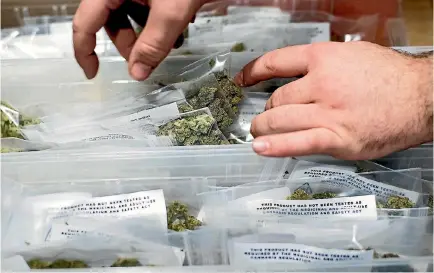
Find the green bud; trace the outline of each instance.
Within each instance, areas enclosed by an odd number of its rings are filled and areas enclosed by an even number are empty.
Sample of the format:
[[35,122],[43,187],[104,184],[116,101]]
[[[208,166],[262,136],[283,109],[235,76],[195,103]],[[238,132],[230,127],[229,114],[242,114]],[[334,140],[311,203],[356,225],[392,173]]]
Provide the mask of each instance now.
[[215,121],[209,114],[199,114],[197,115],[182,117],[169,122],[164,125],[160,126],[157,132],[157,136],[170,136],[179,146],[202,145],[219,145],[228,144],[228,142],[217,128],[215,128]]
[[[23,139],[24,138],[21,133],[20,131],[20,127],[40,123],[40,121],[36,119],[32,119],[23,115],[19,115],[18,121],[13,121],[9,119],[8,115],[6,115],[2,110],[1,113],[1,136],[2,138],[11,137]],[[2,105],[16,112],[17,111],[13,108],[7,103],[3,101],[1,101],[1,105]]]
[[1,147],[1,153],[6,153],[17,152],[21,152],[22,150],[14,148]]
[[413,208],[415,205],[410,199],[406,197],[394,196],[390,196],[387,201],[386,206],[386,208],[392,209],[396,209]]
[[29,261],[27,261],[28,266],[32,269],[45,269],[49,268],[50,264],[50,262],[46,262],[38,259],[33,259]]
[[338,195],[337,194],[329,192],[325,192],[323,193],[317,193],[312,195],[312,199],[329,199],[334,198]]
[[140,262],[136,259],[128,259],[120,258],[116,260],[110,267],[134,267],[141,266]]
[[39,259],[33,259],[29,261],[27,261],[28,266],[32,269],[56,269],[77,268],[88,268],[87,264],[81,261],[77,260],[67,260],[61,259],[50,262],[43,261]]
[[286,198],[286,200],[310,200],[311,198],[309,194],[305,191],[301,189],[297,189],[296,191]]
[[[228,98],[229,102],[231,105],[231,107],[238,106],[239,103],[244,99],[244,95],[242,89],[235,84],[231,79],[230,80],[228,76],[224,71],[222,72],[215,72],[214,74],[219,84],[223,94],[225,98]],[[238,111],[234,111],[234,113],[238,113]]]
[[194,230],[198,227],[202,225],[201,221],[189,214],[188,206],[177,201],[175,201],[167,206],[167,217],[168,229],[175,231],[180,232],[187,230]]
[[231,49],[232,52],[242,52],[246,50],[246,48],[244,44],[245,43],[236,43]]

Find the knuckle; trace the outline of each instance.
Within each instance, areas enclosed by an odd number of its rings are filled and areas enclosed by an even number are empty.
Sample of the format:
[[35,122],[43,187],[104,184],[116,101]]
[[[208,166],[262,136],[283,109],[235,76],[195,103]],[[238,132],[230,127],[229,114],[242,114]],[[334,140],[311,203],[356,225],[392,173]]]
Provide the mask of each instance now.
[[273,108],[277,107],[281,105],[281,96],[280,92],[276,92],[270,97],[269,101],[270,99],[270,107]]
[[155,68],[164,57],[166,54],[167,50],[164,49],[160,47],[152,45],[148,42],[143,40],[139,40],[136,42],[135,49],[135,58]]
[[274,132],[279,131],[281,123],[281,117],[278,115],[272,114],[267,117],[267,125],[270,131]]
[[270,53],[266,53],[263,57],[262,62],[264,69],[270,73],[271,74],[276,74],[277,70],[276,65],[276,54],[272,53],[274,52],[268,52]]

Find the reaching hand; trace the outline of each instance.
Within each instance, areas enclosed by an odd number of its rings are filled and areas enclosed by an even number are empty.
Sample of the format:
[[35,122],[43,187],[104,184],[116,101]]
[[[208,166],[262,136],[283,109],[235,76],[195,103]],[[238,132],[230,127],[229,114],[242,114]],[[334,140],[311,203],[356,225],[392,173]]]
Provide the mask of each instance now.
[[249,86],[274,77],[292,77],[301,75],[305,76],[276,90],[267,103],[265,112],[257,116],[252,123],[251,132],[254,137],[253,148],[257,153],[267,156],[298,156],[314,154],[328,154],[340,159],[357,160],[376,158],[429,141],[433,140],[433,98],[432,55],[418,58],[400,53],[392,49],[364,42],[352,42],[350,43],[323,43],[283,48],[267,53],[250,63],[236,76],[235,81],[242,86]]
[[[99,63],[94,50],[96,46],[96,33],[104,26],[106,31],[121,55],[127,60],[130,74],[136,80],[145,80],[156,66],[167,56],[173,46],[188,24],[194,17],[197,10],[204,4],[206,0],[83,0],[80,5],[74,17],[73,24],[73,38],[75,57],[89,79],[94,78],[97,74]],[[127,17],[131,13],[136,15],[134,19],[142,17],[146,24],[138,39]]]

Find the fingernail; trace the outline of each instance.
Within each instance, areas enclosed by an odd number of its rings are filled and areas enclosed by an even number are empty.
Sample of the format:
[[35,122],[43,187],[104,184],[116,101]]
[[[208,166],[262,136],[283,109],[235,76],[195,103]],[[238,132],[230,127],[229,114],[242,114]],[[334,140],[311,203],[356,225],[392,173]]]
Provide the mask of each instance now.
[[152,71],[151,67],[139,62],[136,62],[132,67],[132,71],[131,69],[132,76],[134,79],[139,81],[147,79],[150,74]]
[[243,73],[241,72],[240,72],[235,76],[234,81],[234,83],[238,85],[239,86],[243,87],[244,85],[243,77]]
[[261,140],[254,140],[252,145],[255,152],[260,153],[265,152],[269,147],[269,143]]

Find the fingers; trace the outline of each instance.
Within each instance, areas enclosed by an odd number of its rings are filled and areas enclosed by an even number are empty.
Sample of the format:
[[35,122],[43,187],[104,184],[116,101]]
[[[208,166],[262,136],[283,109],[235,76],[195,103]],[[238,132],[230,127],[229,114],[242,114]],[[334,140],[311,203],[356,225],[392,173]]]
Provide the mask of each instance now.
[[252,122],[251,127],[251,134],[255,137],[267,135],[284,133],[310,129],[324,126],[327,121],[327,112],[322,108],[315,104],[294,104],[290,105],[285,105],[273,108],[255,117]]
[[235,83],[241,86],[250,86],[262,81],[274,78],[280,78],[293,77],[307,74],[308,70],[308,63],[307,50],[309,49],[309,45],[301,45],[297,46],[292,46],[275,50],[267,53],[246,65],[240,73],[234,79]]
[[96,33],[101,29],[108,19],[111,10],[114,10],[120,7],[124,0],[83,0],[76,12],[73,22],[73,44],[76,58],[78,63],[82,68],[87,78],[90,79],[95,77],[98,69],[98,59],[94,51],[96,44]]
[[283,105],[290,104],[307,104],[315,102],[315,99],[312,88],[310,86],[308,77],[305,77],[289,83],[275,90],[270,98],[267,100],[265,108],[267,110]]
[[168,54],[173,46],[178,37],[183,31],[199,7],[193,6],[194,1],[186,0],[177,1],[169,0],[160,0],[154,2],[150,11],[148,20],[144,28],[132,50],[129,61],[129,70],[132,77],[136,80],[145,80],[150,74]]
[[106,31],[109,37],[113,42],[122,57],[123,56],[127,61],[136,40],[136,35],[129,20],[125,9],[119,8],[111,13],[105,26]]
[[264,136],[257,138],[253,141],[253,148],[255,152],[263,156],[286,157],[303,156],[317,154],[329,154],[333,155],[336,150],[340,147],[340,137],[333,132],[324,128],[315,128],[307,130],[273,135]]

